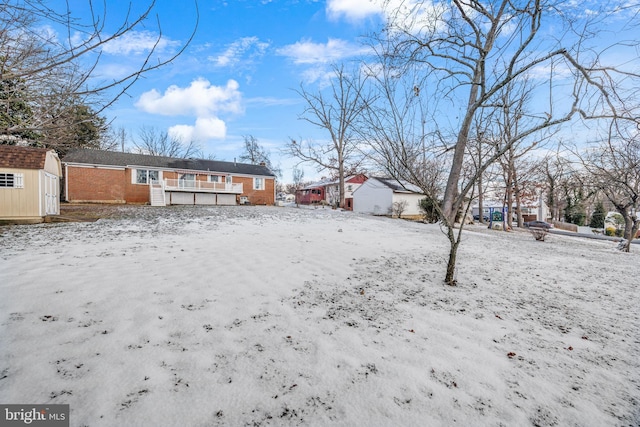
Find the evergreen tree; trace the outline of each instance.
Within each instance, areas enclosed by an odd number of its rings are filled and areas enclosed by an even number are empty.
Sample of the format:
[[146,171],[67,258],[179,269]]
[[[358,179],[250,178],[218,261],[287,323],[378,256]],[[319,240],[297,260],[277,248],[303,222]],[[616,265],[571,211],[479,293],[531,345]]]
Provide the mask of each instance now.
[[63,105],[55,105],[48,108],[40,108],[41,115],[47,115],[42,120],[51,124],[43,130],[44,138],[42,142],[45,147],[55,149],[62,157],[70,150],[76,148],[101,148],[101,137],[105,132],[107,127],[105,118],[95,113],[91,106],[87,105],[76,99],[70,99]]
[[603,204],[600,200],[596,205],[593,213],[591,218],[590,227],[595,228],[604,228],[604,223],[607,212],[606,212]]
[[19,140],[27,140],[33,143],[38,139],[38,134],[28,129],[32,128],[33,112],[30,106],[26,100],[26,89],[24,83],[17,79],[0,79],[0,135],[4,136],[0,140],[0,144],[14,144]]

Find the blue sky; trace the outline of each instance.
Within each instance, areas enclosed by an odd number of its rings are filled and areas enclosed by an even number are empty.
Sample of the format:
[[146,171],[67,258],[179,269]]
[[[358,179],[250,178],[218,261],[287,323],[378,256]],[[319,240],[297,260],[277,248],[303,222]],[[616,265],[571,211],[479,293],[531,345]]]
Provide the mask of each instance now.
[[[325,82],[332,63],[347,62],[363,53],[362,37],[381,26],[379,10],[368,0],[338,0],[318,1],[308,0],[238,1],[198,0],[199,20],[195,37],[182,55],[170,65],[149,73],[132,87],[106,114],[116,128],[123,127],[135,138],[143,125],[200,142],[205,156],[213,155],[219,160],[232,160],[243,152],[243,136],[252,135],[271,152],[272,161],[283,168],[283,181],[291,182],[291,170],[296,161],[280,155],[279,150],[291,138],[327,139],[327,135],[321,130],[298,118],[304,107],[303,99],[294,91],[302,83],[311,91]],[[147,26],[129,34],[119,42],[106,46],[96,76],[107,80],[122,75],[140,62],[159,32],[154,17]],[[163,39],[158,51],[162,57],[171,54],[186,42],[196,23],[196,5],[191,1],[157,0],[154,10],[162,27]],[[106,32],[114,31],[115,25],[121,24],[129,1],[108,1],[106,13]],[[71,5],[73,15],[86,16],[87,0],[72,0]],[[313,166],[304,166],[306,179],[319,177]],[[132,15],[139,15],[140,9],[132,11]],[[136,7],[142,7],[142,2],[134,2]],[[103,16],[104,10],[98,9],[97,13]]]
[[[371,32],[380,30],[385,17],[380,7],[381,0],[183,0],[156,0],[152,16],[142,25],[115,42],[105,46],[94,75],[97,80],[108,81],[130,73],[138,67],[159,35],[158,21],[163,34],[156,51],[161,58],[170,57],[187,42],[196,24],[196,1],[199,14],[198,28],[193,39],[182,55],[170,64],[146,74],[115,104],[104,112],[115,128],[126,128],[130,138],[136,138],[144,125],[200,144],[204,155],[231,162],[242,154],[244,137],[250,135],[271,152],[272,162],[283,169],[283,181],[292,182],[291,170],[298,161],[281,155],[280,150],[291,138],[324,141],[328,133],[299,118],[305,107],[304,100],[295,91],[302,83],[311,93],[326,85],[332,65],[359,59],[368,52],[363,42]],[[96,2],[95,14],[106,23],[102,33],[108,35],[123,23],[129,6],[133,8],[130,16],[137,17],[148,5],[148,1],[108,0],[105,12],[101,2]],[[597,17],[596,9],[603,5],[597,0],[586,0],[579,3],[571,0],[562,4],[584,18]],[[588,42],[608,43],[622,38],[621,28],[608,27],[609,31]],[[89,0],[69,0],[72,15],[87,18]],[[303,165],[306,180],[317,179],[328,172],[317,172],[313,165]],[[606,53],[616,65],[628,61],[628,54],[610,50]],[[416,0],[391,0],[391,6],[414,4]],[[572,136],[585,131],[583,126],[572,130]],[[555,31],[552,23],[546,25],[548,31]],[[634,27],[626,30],[635,38]],[[71,34],[72,40],[83,35]]]

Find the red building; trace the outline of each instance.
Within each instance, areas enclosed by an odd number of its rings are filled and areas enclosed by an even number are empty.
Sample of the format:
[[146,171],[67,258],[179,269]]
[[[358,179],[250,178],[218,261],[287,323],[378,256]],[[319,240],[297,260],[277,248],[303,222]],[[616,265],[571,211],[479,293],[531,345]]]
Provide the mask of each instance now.
[[319,184],[315,184],[296,191],[296,203],[299,204],[311,205],[314,204],[322,204],[325,200],[325,187]]
[[[299,204],[319,204],[324,203],[333,206],[338,206],[340,198],[340,188],[338,179],[315,183],[297,191],[296,196],[296,202]],[[364,174],[358,174],[345,177],[344,188],[344,193],[345,199],[343,208],[347,210],[353,210],[353,192],[368,179]]]

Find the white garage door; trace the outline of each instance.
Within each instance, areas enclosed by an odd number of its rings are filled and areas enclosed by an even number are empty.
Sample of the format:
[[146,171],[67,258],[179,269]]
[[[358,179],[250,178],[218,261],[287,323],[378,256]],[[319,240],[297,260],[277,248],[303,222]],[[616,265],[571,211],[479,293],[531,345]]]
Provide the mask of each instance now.
[[220,205],[236,205],[236,198],[235,194],[218,194],[217,197],[217,204]]
[[204,193],[196,193],[195,196],[195,204],[200,205],[215,205],[216,203],[216,194]]

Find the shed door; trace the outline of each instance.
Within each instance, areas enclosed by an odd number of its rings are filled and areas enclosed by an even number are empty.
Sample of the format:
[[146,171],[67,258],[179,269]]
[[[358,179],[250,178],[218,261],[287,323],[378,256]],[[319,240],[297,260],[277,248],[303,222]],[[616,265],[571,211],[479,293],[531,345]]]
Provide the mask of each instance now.
[[45,215],[55,215],[59,214],[59,192],[58,177],[49,173],[45,172]]

